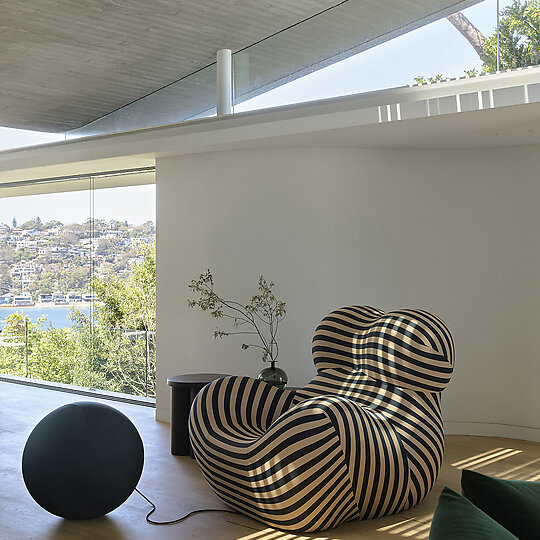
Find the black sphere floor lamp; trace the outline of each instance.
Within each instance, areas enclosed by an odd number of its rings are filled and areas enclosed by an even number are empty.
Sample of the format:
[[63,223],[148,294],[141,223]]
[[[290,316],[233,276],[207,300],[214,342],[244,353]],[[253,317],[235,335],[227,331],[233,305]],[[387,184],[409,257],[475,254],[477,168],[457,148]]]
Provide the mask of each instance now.
[[67,519],[91,519],[107,514],[125,502],[137,486],[142,472],[144,460],[144,449],[142,439],[132,422],[123,414],[113,407],[95,402],[76,402],[56,409],[41,420],[30,434],[25,446],[22,459],[22,471],[25,484],[30,494],[38,504],[51,513]]

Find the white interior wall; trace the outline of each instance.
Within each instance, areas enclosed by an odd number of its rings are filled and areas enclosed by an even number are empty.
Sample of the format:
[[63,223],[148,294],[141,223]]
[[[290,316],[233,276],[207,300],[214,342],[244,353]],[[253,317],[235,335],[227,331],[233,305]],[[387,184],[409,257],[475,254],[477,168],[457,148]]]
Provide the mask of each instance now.
[[275,281],[277,296],[287,302],[287,316],[279,332],[280,364],[288,373],[291,386],[305,384],[315,373],[310,354],[311,338],[317,322],[333,308],[351,304],[367,304],[387,310],[415,306],[437,313],[448,323],[456,343],[457,357],[454,378],[443,396],[445,422],[448,432],[493,435],[540,440],[540,375],[540,290],[538,283],[540,273],[539,146],[488,150],[460,150],[436,151],[332,149],[270,149],[212,153],[157,159],[158,293],[158,353],[157,418],[168,420],[170,396],[165,378],[180,373],[209,372],[256,375],[263,366],[255,350],[242,351],[238,335],[216,341],[211,337],[216,324],[207,313],[187,308],[188,283],[206,267],[212,268],[219,293],[235,299],[247,299],[254,294],[259,273]]

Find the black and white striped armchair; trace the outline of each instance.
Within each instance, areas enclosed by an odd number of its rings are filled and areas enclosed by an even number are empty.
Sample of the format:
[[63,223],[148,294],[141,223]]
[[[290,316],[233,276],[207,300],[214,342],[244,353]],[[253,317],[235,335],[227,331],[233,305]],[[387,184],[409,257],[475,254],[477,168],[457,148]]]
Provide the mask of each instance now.
[[253,378],[234,376],[217,380],[205,387],[194,401],[190,417],[190,434],[195,456],[205,477],[216,493],[227,505],[268,525],[284,530],[320,531],[356,518],[367,519],[384,516],[412,508],[428,494],[438,474],[443,457],[444,441],[440,405],[441,393],[450,380],[454,359],[453,341],[447,326],[437,317],[421,310],[400,310],[387,313],[370,307],[353,306],[335,310],[322,320],[313,337],[313,358],[318,373],[307,386],[295,392],[276,388]]

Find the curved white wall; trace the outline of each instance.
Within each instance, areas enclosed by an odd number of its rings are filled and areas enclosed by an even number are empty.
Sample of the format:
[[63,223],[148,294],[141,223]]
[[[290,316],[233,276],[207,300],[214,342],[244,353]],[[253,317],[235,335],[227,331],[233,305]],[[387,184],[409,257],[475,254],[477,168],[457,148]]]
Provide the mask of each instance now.
[[215,341],[211,336],[216,324],[207,314],[186,308],[187,284],[205,267],[212,268],[219,291],[234,298],[250,298],[260,273],[276,282],[277,295],[287,301],[288,315],[280,331],[280,365],[289,373],[292,386],[306,383],[315,373],[310,356],[310,342],[315,325],[331,308],[354,303],[368,304],[387,310],[404,307],[421,307],[440,315],[450,326],[456,343],[457,361],[454,377],[444,396],[444,415],[448,432],[506,436],[540,441],[540,209],[540,147],[525,147],[477,151],[438,151],[331,149],[275,149],[222,152],[157,159],[158,247],[158,419],[168,419],[169,398],[166,378],[174,374],[204,371],[254,375],[263,367],[254,350],[242,351],[235,336]]

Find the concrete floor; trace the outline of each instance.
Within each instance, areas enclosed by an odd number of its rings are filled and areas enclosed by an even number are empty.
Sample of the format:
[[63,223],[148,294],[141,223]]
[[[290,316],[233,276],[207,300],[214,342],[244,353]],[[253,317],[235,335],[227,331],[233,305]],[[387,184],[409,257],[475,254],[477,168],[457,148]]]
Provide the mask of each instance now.
[[[428,538],[430,522],[440,491],[445,484],[459,491],[460,468],[468,468],[499,477],[527,480],[540,480],[540,444],[517,440],[483,437],[448,436],[445,463],[435,487],[425,501],[410,511],[376,520],[349,522],[335,529],[316,534],[293,534],[277,531],[244,516],[221,513],[198,514],[179,524],[168,526],[153,526],[146,523],[145,516],[150,507],[136,492],[119,508],[102,518],[84,521],[68,521],[49,514],[36,504],[27,492],[22,479],[20,461],[26,439],[37,422],[56,407],[75,401],[92,400],[71,394],[8,383],[0,382],[0,540],[44,539],[49,540],[150,540],[154,539],[243,540],[302,540],[423,539]],[[173,457],[169,450],[169,425],[154,420],[154,410],[147,407],[104,401],[125,413],[133,421],[140,433],[145,445],[145,466],[138,488],[155,502],[158,510],[151,516],[157,520],[171,520],[198,508],[224,508],[204,481],[195,461],[187,457]]]

